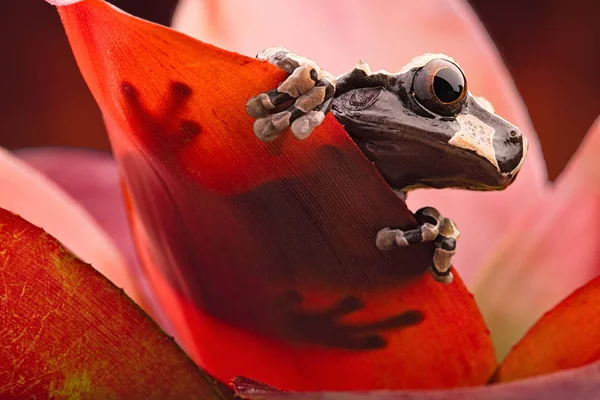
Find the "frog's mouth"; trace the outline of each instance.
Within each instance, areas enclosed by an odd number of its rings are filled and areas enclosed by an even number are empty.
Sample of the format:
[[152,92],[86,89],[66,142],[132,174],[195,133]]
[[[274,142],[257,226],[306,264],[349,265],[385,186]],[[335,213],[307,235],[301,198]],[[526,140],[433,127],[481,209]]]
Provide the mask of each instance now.
[[506,163],[513,168],[505,172],[500,169],[502,167],[490,168],[490,166],[495,167],[487,158],[472,150],[456,149],[451,152],[454,154],[456,164],[461,165],[466,169],[477,169],[480,173],[467,173],[445,176],[441,174],[431,178],[423,177],[417,182],[406,190],[414,189],[419,187],[442,188],[458,188],[470,190],[484,191],[503,190],[512,184],[516,178],[525,160],[529,145],[527,139],[523,136],[522,145],[522,150],[515,156],[516,160],[512,164]]
[[439,141],[424,141],[419,138],[400,135],[397,141],[382,141],[372,142],[354,138],[357,144],[363,152],[375,165],[383,177],[391,187],[405,191],[420,188],[456,188],[483,191],[503,190],[513,182],[519,170],[509,173],[502,173],[484,157],[471,150],[467,150]]

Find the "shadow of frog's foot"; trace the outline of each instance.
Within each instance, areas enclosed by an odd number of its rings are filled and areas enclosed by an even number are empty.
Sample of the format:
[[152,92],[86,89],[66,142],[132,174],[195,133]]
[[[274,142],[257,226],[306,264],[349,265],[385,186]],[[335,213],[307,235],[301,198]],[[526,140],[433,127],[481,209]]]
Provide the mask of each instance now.
[[345,323],[340,320],[345,316],[365,309],[364,303],[360,298],[348,295],[329,308],[321,311],[306,311],[300,310],[303,300],[302,295],[294,290],[287,294],[287,299],[290,311],[287,315],[288,326],[297,339],[324,346],[356,350],[371,350],[384,348],[388,344],[383,335],[383,331],[392,331],[413,326],[423,321],[424,317],[422,312],[415,310],[410,310],[394,316],[368,323]]
[[[190,144],[201,132],[202,128],[198,122],[183,118],[194,90],[184,82],[172,81],[163,95],[159,98],[148,99],[143,96],[136,86],[124,80],[121,84],[121,93],[123,97],[125,115],[131,126],[135,127],[134,132],[140,142],[156,156],[165,157],[171,157]],[[153,102],[161,105],[158,109],[152,109]]]

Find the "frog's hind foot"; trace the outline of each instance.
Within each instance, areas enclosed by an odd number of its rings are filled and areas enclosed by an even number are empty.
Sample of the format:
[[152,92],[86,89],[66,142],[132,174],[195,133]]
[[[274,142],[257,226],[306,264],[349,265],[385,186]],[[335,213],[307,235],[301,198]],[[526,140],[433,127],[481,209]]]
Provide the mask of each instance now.
[[335,78],[327,72],[322,70],[314,61],[297,55],[282,47],[275,47],[263,51],[257,55],[258,59],[265,60],[289,73],[291,75],[275,89],[260,94],[248,100],[246,110],[251,117],[256,118],[254,125],[254,132],[261,141],[271,141],[277,138],[282,132],[291,127],[292,134],[298,139],[304,139],[309,136],[313,129],[322,123],[326,114],[330,111],[332,99],[335,92]]
[[453,221],[442,216],[435,208],[429,207],[420,208],[414,215],[419,225],[416,229],[405,230],[385,228],[378,232],[376,239],[376,246],[381,250],[388,250],[398,247],[405,247],[429,241],[433,241],[435,247],[432,264],[429,269],[432,276],[439,282],[448,284],[452,282],[453,276],[450,270],[452,258],[456,251],[456,241],[459,237],[460,233]]

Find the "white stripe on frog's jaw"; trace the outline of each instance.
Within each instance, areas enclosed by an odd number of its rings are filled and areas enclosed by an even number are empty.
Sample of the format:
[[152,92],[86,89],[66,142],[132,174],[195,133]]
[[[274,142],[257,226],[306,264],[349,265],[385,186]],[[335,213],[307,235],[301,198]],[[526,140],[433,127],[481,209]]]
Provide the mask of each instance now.
[[485,158],[500,172],[500,171],[493,144],[495,129],[485,123],[476,117],[470,114],[459,114],[455,119],[460,123],[461,127],[447,143],[467,150],[471,150],[475,152],[479,155]]
[[[521,139],[521,147],[520,158],[513,161],[518,163],[508,172],[505,164],[504,167],[499,159],[503,159],[503,149],[497,148],[499,140],[503,138],[511,124],[503,118],[495,114],[492,104],[484,98],[480,97],[476,97],[469,93],[469,101],[475,108],[466,106],[465,113],[458,114],[455,118],[459,123],[461,127],[459,131],[455,133],[448,143],[462,149],[473,151],[480,156],[487,160],[501,175],[507,179],[508,184],[512,183],[523,164],[527,153],[528,147],[527,139],[522,135],[517,127],[513,127],[510,131],[512,136],[513,131],[517,133]],[[486,111],[483,113],[476,111],[477,107]],[[489,118],[485,113],[489,113]]]

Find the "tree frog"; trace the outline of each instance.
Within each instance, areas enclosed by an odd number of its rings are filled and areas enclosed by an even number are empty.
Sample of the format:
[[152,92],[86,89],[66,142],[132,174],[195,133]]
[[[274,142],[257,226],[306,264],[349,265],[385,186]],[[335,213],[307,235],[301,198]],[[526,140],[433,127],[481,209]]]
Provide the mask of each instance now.
[[[297,55],[283,47],[274,47],[260,52],[257,57],[281,68],[290,74],[277,88],[250,98],[246,105],[246,112],[255,119],[254,132],[261,141],[272,141],[289,128],[298,140],[306,139],[330,111],[344,127],[349,135],[404,202],[408,191],[417,188],[459,188],[473,190],[503,190],[513,182],[523,164],[528,148],[528,142],[519,129],[494,113],[490,103],[482,98],[477,98],[467,91],[467,82],[464,73],[455,61],[443,54],[426,54],[415,58],[397,73],[390,73],[384,70],[372,72],[366,62],[361,61],[350,71],[336,78],[309,59]],[[434,251],[430,272],[438,282],[452,283],[451,260],[456,251],[456,241],[460,233],[455,224],[432,207],[423,207],[414,214],[419,227],[406,231],[383,226],[374,239],[374,245],[383,251],[399,246],[410,246],[426,241],[434,241]]]

